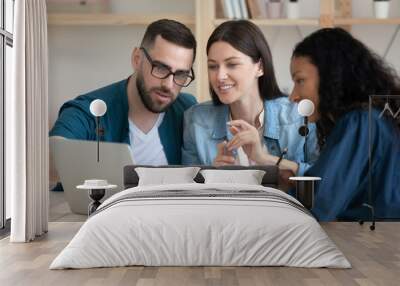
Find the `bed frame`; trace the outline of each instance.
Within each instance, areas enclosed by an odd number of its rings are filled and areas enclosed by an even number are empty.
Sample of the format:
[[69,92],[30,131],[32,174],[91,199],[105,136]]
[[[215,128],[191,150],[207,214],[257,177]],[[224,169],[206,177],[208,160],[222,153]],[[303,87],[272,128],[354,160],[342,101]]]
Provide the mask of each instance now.
[[[260,170],[264,170],[266,173],[262,180],[262,185],[269,187],[278,188],[279,180],[279,171],[278,167],[273,165],[269,166],[226,166],[216,167],[212,166],[198,165],[202,170],[207,169],[237,170],[255,169]],[[135,170],[136,167],[142,167],[155,168],[153,167],[162,168],[175,168],[184,167],[186,166],[178,165],[155,166],[143,165],[129,165],[124,167],[124,189],[135,187],[138,185],[139,178]],[[194,180],[198,183],[204,183],[204,179],[200,173],[198,173]]]

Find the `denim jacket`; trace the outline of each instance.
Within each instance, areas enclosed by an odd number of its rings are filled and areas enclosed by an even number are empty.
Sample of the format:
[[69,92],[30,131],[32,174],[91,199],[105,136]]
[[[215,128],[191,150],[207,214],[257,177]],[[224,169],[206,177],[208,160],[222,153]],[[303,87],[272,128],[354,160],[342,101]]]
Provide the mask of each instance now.
[[[263,130],[264,143],[269,153],[276,156],[280,156],[284,148],[288,148],[287,154],[283,158],[299,163],[299,167],[297,175],[303,175],[306,170],[315,162],[319,154],[317,145],[316,128],[315,124],[309,124],[310,133],[307,137],[307,148],[306,161],[304,152],[305,138],[299,135],[298,130],[303,123],[303,118],[297,113],[297,105],[293,103],[285,96],[276,99],[264,101],[264,132]],[[184,127],[182,155],[182,163],[188,165],[198,164],[203,165],[211,165],[217,154],[217,144],[225,140],[229,140],[233,137],[226,124],[229,120],[229,107],[225,105],[214,106],[212,102],[208,102],[195,105],[184,112]]]

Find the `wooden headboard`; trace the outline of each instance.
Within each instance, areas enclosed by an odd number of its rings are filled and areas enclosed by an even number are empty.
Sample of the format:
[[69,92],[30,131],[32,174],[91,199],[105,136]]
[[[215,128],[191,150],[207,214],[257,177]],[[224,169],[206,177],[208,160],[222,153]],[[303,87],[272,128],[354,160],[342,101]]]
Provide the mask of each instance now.
[[[279,175],[279,171],[278,167],[273,165],[271,166],[226,166],[218,167],[201,165],[195,166],[204,169],[211,169],[234,170],[240,170],[253,169],[264,170],[266,173],[263,178],[262,183],[263,186],[278,188]],[[136,167],[161,168],[173,168],[186,167],[188,166],[178,165],[155,166],[143,165],[129,165],[124,167],[124,189],[135,187],[138,185],[139,178],[135,170]],[[193,179],[198,183],[204,183],[204,179],[200,173]]]

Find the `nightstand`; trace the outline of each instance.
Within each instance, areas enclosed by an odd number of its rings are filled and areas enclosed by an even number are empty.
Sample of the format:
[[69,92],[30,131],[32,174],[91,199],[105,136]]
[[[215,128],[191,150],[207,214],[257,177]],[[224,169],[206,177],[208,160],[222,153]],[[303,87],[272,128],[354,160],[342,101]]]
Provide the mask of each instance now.
[[319,177],[295,176],[297,177],[291,177],[288,179],[296,182],[296,196],[295,194],[296,199],[300,201],[304,206],[306,208],[309,210],[313,207],[314,203],[314,194],[315,184],[316,182],[321,180],[321,178]]
[[101,203],[100,200],[104,197],[106,189],[112,189],[117,187],[117,185],[112,185],[108,184],[107,180],[93,179],[89,179],[91,180],[85,180],[84,184],[83,185],[79,185],[75,188],[80,189],[89,190],[88,194],[89,196],[93,201],[89,204],[88,209],[88,214],[89,216],[97,210]]

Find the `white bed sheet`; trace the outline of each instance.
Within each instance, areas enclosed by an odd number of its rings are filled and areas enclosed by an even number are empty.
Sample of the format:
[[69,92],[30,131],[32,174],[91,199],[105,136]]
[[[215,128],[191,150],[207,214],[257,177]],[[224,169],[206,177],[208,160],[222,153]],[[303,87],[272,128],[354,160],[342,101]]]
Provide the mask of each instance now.
[[113,204],[117,200],[125,196],[139,192],[176,190],[201,191],[209,189],[221,191],[261,190],[299,204],[294,198],[276,189],[251,185],[225,184],[192,184],[135,187],[116,194],[104,202],[99,209],[104,209],[88,219],[72,240],[50,265],[50,269],[105,267],[136,265],[155,266],[267,266],[317,267],[348,268],[352,266],[313,217],[294,206],[277,201],[254,198],[216,197],[206,197],[159,198],[128,200]]

